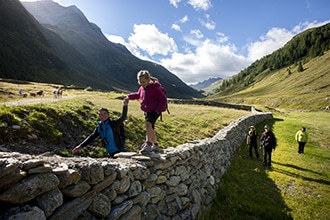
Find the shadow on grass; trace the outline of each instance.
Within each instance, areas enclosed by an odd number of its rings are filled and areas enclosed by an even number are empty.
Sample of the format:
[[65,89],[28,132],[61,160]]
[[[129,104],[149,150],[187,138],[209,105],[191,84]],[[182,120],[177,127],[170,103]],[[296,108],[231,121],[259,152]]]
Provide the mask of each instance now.
[[[330,182],[326,180],[322,179],[316,179],[297,174],[297,173],[287,171],[283,169],[275,168],[274,167],[273,171],[281,173],[292,177],[299,178],[300,178],[307,181],[311,181],[323,184],[330,185]],[[315,172],[315,171],[299,167],[294,165],[288,164],[284,164],[276,162],[273,161],[273,164],[277,164],[279,165],[288,167],[302,171],[309,172],[322,176],[322,173]]]
[[249,158],[248,153],[248,148],[243,146],[236,151],[229,169],[227,173],[223,176],[211,209],[208,213],[203,216],[203,219],[211,220],[226,219],[233,219],[238,220],[242,219],[247,220],[264,219],[271,220],[276,219],[287,220],[292,220],[291,211],[285,203],[277,186],[268,176],[269,170],[263,168],[261,160],[253,159]]
[[285,163],[287,164],[285,164],[273,161],[272,163],[274,164],[278,164],[279,165],[288,167],[302,171],[310,172],[318,175],[322,175],[323,174],[309,169],[308,169],[297,166],[295,165]]
[[320,155],[308,153],[304,153],[307,155],[311,155],[309,156],[320,158],[322,160],[330,160],[330,158],[328,157],[327,157]]

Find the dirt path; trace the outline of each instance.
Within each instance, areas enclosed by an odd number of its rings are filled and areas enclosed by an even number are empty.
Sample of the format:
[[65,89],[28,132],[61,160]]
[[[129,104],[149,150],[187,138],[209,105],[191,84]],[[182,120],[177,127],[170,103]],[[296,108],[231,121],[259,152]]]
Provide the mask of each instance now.
[[11,102],[7,102],[1,103],[1,105],[8,106],[29,105],[27,104],[37,104],[41,103],[56,102],[58,101],[71,99],[74,97],[72,96],[64,96],[66,97],[58,98],[38,98],[24,99],[18,100]]

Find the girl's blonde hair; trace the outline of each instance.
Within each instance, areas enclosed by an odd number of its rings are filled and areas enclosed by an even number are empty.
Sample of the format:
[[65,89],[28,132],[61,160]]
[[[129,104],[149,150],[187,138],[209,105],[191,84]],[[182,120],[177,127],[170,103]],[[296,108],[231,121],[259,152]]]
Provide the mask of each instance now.
[[151,80],[153,82],[158,82],[158,79],[152,76],[151,75],[148,70],[140,70],[137,75],[138,80],[139,79],[142,77],[143,77],[148,80]]
[[144,77],[146,79],[151,79],[151,76],[148,70],[140,70],[137,75],[137,77],[138,79],[142,77]]

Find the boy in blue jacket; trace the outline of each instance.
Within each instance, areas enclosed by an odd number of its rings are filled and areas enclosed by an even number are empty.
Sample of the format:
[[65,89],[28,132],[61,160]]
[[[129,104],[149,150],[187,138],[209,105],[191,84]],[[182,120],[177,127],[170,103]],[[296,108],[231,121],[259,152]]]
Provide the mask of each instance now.
[[127,116],[128,105],[129,99],[125,98],[123,102],[123,107],[121,116],[116,119],[110,119],[109,115],[109,111],[105,108],[101,108],[99,111],[99,120],[98,125],[90,135],[81,143],[72,150],[73,154],[77,153],[82,148],[88,145],[94,141],[98,137],[100,136],[103,147],[105,147],[109,154],[109,156],[113,158],[115,154],[120,152],[125,149],[125,145],[124,140],[120,133],[119,128],[118,130],[120,124],[123,123]]

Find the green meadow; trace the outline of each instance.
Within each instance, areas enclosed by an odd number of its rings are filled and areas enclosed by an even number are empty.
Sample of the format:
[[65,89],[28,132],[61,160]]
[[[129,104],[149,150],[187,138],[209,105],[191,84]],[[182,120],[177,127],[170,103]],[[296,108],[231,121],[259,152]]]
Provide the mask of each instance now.
[[[248,147],[244,143],[236,152],[231,165],[228,171],[224,176],[222,180],[212,207],[210,211],[204,215],[203,219],[265,219],[269,220],[274,219],[313,219],[324,220],[329,219],[330,197],[330,160],[329,141],[330,125],[329,127],[330,116],[329,112],[278,112],[274,114],[274,120],[260,124],[256,127],[260,135],[263,130],[264,123],[267,123],[271,125],[277,139],[278,145],[272,156],[272,168],[268,169],[263,168],[262,162],[255,159],[250,159],[248,155]],[[309,140],[305,147],[305,154],[297,154],[298,147],[295,141],[295,133],[304,125],[309,133]]]

